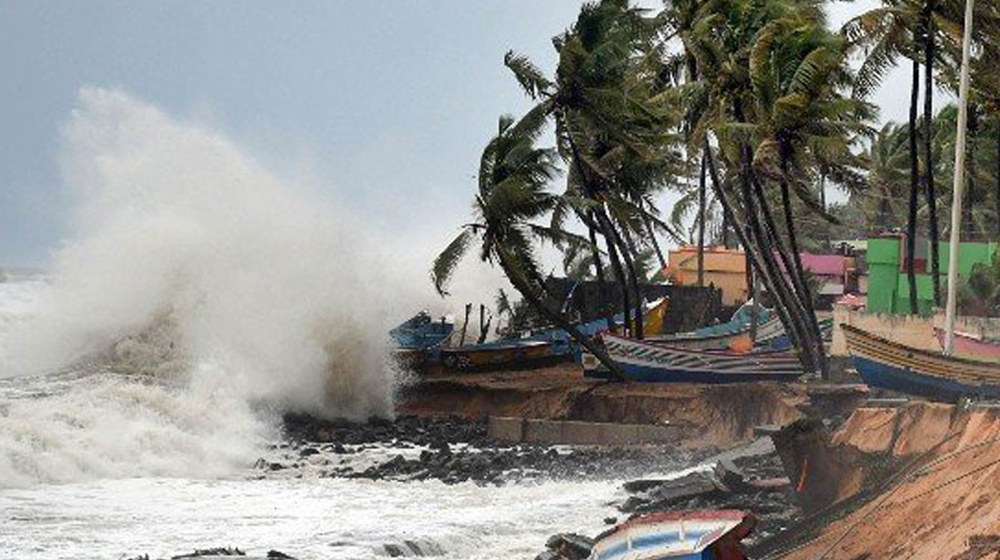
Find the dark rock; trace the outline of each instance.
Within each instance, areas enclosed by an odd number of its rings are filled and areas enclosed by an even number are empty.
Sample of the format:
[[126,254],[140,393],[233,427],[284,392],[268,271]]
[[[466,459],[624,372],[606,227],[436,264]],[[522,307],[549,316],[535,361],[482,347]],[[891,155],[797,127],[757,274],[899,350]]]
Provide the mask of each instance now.
[[561,558],[557,554],[550,550],[545,550],[537,555],[534,560],[558,560]]
[[389,543],[382,545],[386,554],[391,557],[418,557],[439,556],[444,554],[444,550],[434,542],[422,540],[405,540],[401,543]]
[[317,449],[312,447],[304,447],[300,452],[300,456],[305,457],[318,454],[321,452]]
[[274,462],[275,463],[270,463],[268,466],[269,470],[274,471],[282,470],[287,468],[286,466],[280,463]]
[[605,518],[604,518],[603,522],[608,525],[613,525],[617,524],[617,517],[607,517]]
[[594,544],[593,539],[585,536],[572,533],[561,533],[551,536],[546,543],[546,547],[550,550],[554,552],[560,557],[569,560],[584,560],[589,557]]
[[339,443],[335,443],[332,449],[333,453],[338,454],[344,454],[348,453],[347,449],[341,444]]
[[245,553],[238,548],[218,547],[219,548],[203,549],[198,549],[191,553],[173,556],[170,560],[176,560],[201,557],[206,556],[245,556]]
[[267,559],[278,560],[298,560],[293,557],[282,552],[275,550],[269,550],[267,554]]

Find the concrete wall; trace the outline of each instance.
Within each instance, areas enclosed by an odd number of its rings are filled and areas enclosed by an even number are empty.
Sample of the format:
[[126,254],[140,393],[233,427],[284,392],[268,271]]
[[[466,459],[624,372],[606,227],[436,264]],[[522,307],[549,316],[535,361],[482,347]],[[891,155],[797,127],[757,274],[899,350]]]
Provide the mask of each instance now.
[[[942,349],[934,333],[934,327],[943,328],[944,322],[943,311],[939,310],[931,317],[899,315],[852,310],[838,305],[834,311],[834,329],[830,352],[834,356],[847,356],[846,344],[840,324],[845,323],[891,340],[910,346],[927,350],[936,351]],[[956,321],[956,330],[989,338],[1000,338],[1000,319],[959,316]]]
[[686,434],[679,426],[640,424],[626,424],[573,421],[559,421],[510,417],[489,417],[488,429],[490,437],[497,440],[513,443],[535,443],[581,445],[631,445],[649,443],[679,443]]

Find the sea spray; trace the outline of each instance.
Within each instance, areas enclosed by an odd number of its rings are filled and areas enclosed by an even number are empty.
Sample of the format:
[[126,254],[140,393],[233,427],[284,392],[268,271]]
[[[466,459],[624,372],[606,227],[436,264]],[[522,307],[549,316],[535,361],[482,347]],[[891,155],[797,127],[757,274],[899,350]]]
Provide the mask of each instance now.
[[[255,447],[271,425],[250,411],[254,403],[334,417],[391,416],[397,377],[387,361],[386,318],[398,312],[389,293],[406,294],[407,289],[389,285],[380,253],[367,241],[364,229],[325,203],[297,191],[259,167],[223,137],[193,124],[180,122],[121,91],[86,88],[61,132],[63,180],[80,202],[70,238],[55,255],[48,281],[37,287],[36,313],[4,335],[3,376],[44,375],[98,365],[93,374],[62,393],[0,400],[0,483],[30,479],[59,481],[98,476],[219,474],[228,465],[251,460]],[[164,362],[176,365],[153,384],[138,378],[161,373]]]

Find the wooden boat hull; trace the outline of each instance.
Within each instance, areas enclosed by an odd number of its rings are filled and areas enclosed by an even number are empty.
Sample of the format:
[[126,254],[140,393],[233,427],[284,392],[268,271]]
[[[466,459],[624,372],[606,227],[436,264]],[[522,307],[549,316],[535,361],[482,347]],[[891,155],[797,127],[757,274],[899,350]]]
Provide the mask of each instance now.
[[[684,348],[696,350],[727,350],[735,346],[742,339],[749,341],[749,324],[733,332],[714,335],[700,335],[692,333],[660,337],[648,337],[648,341],[655,344],[679,348]],[[765,346],[784,335],[785,331],[777,315],[773,315],[759,324],[756,341],[757,346]]]
[[[1000,345],[983,341],[967,334],[955,332],[954,346],[955,354],[961,357],[985,361],[1000,363]],[[944,330],[935,328],[935,333],[943,349],[945,345],[945,338],[946,334]]]
[[1000,365],[951,356],[910,347],[874,335],[851,326],[841,324],[849,350],[857,370],[866,384],[872,387],[881,388],[935,400],[953,402],[963,397],[1000,398]]
[[[797,355],[791,352],[763,352],[742,354],[722,351],[710,351],[671,347],[621,337],[605,333],[601,337],[610,357],[622,370],[634,380],[639,382],[694,383],[717,384],[768,381],[794,381],[804,373]],[[592,377],[606,377],[608,373],[599,369],[585,370],[585,374]]]
[[440,349],[438,361],[448,370],[463,372],[474,372],[541,367],[564,360],[566,355],[555,352],[553,343],[545,341],[526,341],[501,344],[472,345],[463,347]]

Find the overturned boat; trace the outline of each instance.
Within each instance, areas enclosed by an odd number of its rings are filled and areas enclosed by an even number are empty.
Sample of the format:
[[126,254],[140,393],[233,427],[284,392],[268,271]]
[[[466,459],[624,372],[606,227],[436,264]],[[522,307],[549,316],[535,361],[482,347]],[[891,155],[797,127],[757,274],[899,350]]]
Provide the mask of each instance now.
[[743,560],[747,559],[740,542],[750,534],[756,522],[751,514],[736,510],[716,510],[714,511],[670,512],[655,513],[631,519],[599,537],[588,560],[657,560],[661,559],[682,560]]

